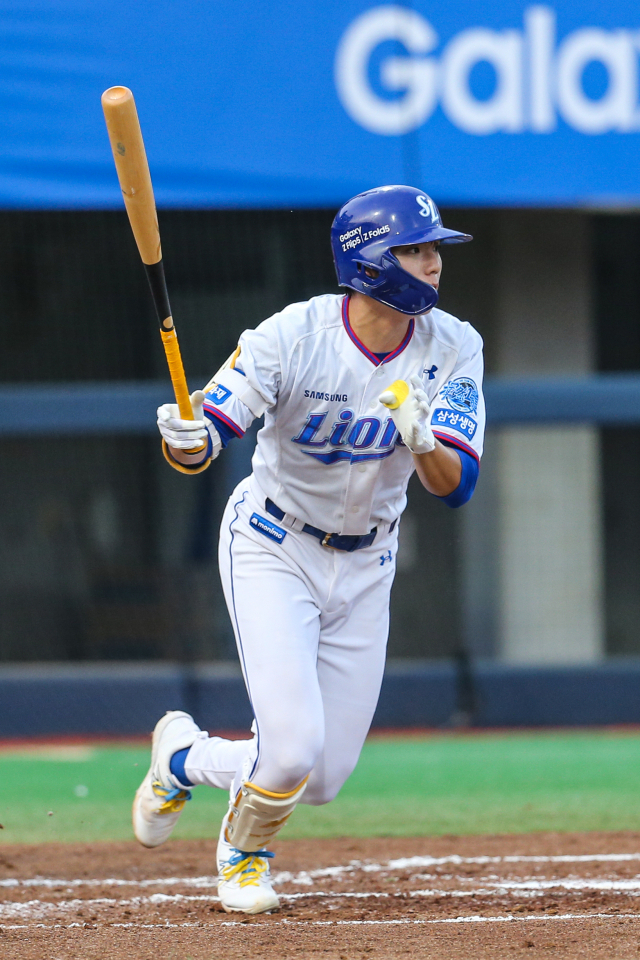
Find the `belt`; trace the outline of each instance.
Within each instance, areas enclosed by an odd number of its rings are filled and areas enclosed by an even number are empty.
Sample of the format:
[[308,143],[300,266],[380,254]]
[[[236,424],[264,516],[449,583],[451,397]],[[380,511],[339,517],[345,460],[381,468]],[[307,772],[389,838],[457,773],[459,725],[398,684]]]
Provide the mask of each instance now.
[[[370,546],[374,542],[377,532],[376,526],[367,535],[341,535],[333,533],[328,533],[307,523],[300,527],[301,531],[317,538],[323,546],[347,552],[352,552]],[[286,514],[268,497],[265,502],[265,508],[268,513],[281,521],[285,518]],[[396,524],[395,519],[390,526],[389,531],[393,530]]]

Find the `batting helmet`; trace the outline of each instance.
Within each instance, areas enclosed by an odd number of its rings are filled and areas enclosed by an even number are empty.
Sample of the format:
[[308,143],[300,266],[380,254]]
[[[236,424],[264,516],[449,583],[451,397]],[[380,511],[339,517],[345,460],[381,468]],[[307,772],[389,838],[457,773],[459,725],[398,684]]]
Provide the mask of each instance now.
[[[435,241],[443,243],[462,243],[473,239],[470,235],[444,228],[438,209],[430,197],[416,188],[400,185],[390,185],[367,191],[351,199],[340,209],[333,222],[331,233],[332,248],[339,285],[358,291],[405,314],[413,315],[427,312],[437,303],[438,295],[434,287],[405,271],[392,251],[392,247]],[[365,267],[377,272],[374,277],[366,275]]]

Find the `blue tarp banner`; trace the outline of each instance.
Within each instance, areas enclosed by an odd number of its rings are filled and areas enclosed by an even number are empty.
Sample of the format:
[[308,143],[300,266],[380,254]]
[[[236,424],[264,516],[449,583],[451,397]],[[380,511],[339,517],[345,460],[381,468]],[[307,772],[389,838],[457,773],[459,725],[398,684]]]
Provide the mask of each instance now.
[[369,3],[364,0],[255,0],[249,4],[217,0],[54,0],[0,0],[0,114],[2,122],[0,206],[7,208],[119,208],[121,201],[100,105],[101,91],[114,84],[130,85],[136,97],[159,206],[222,207],[335,206],[358,191],[383,183],[410,182],[432,193],[440,204],[509,205],[640,205],[640,7],[629,0],[560,0],[552,4],[529,4],[512,0],[450,0],[446,3]]

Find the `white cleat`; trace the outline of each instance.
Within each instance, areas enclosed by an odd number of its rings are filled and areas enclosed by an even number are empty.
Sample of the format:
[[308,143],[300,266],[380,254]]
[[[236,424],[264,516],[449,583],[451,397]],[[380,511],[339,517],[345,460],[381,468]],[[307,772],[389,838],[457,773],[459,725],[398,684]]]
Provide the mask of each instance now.
[[158,846],[167,840],[175,826],[185,804],[192,797],[189,788],[181,783],[170,771],[170,761],[174,753],[191,746],[195,740],[209,735],[197,726],[190,715],[182,711],[168,711],[156,725],[152,738],[152,752],[150,769],[136,793],[133,804],[132,815],[134,834],[140,843],[149,848]]
[[275,855],[271,852],[264,850],[253,852],[243,852],[231,846],[224,838],[225,818],[217,849],[217,857],[219,877],[218,890],[222,906],[226,912],[242,912],[248,914],[256,914],[278,909],[280,904],[271,882],[269,859]]

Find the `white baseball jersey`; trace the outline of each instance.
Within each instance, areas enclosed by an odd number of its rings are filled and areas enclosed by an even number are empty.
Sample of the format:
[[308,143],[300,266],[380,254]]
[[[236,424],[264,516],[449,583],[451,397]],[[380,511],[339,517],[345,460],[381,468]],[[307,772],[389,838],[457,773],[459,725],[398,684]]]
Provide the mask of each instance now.
[[394,381],[419,375],[431,404],[433,434],[480,459],[483,444],[485,413],[482,392],[482,339],[472,326],[438,309],[411,320],[404,341],[382,362],[357,338],[349,323],[347,295],[324,295],[288,307],[241,335],[235,367],[224,368],[206,388],[205,410],[221,419],[241,437],[255,417],[265,415],[252,462],[253,475],[260,490],[287,513],[328,532],[362,536],[379,524],[388,524],[397,519],[406,506],[406,488],[414,467],[413,457],[401,440],[388,411],[377,398]]

